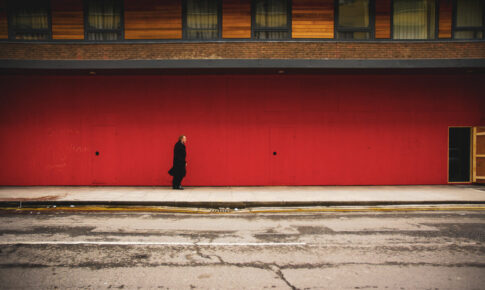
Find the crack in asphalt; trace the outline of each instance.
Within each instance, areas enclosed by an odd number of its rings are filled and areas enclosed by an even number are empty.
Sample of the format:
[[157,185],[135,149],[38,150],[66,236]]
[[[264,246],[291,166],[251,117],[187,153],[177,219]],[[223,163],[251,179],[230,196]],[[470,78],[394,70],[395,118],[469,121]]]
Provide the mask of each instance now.
[[213,261],[212,257],[215,257],[218,261],[219,262],[214,264],[224,264],[225,266],[226,262],[218,255],[214,254],[210,255],[206,255],[202,253],[202,249],[201,249],[200,245],[197,244],[201,242],[200,240],[197,240],[194,245],[197,255],[204,259],[209,259],[207,260]]
[[201,249],[199,245],[197,245],[196,243],[195,248],[197,255],[203,259],[206,259],[212,261],[212,260],[211,256],[205,255],[203,254]]
[[269,266],[267,267],[271,270],[284,282],[293,290],[299,289],[298,288],[291,284],[286,278],[281,270],[281,268],[276,264],[267,265]]
[[[151,267],[158,267],[162,266],[173,267],[195,267],[218,266],[232,266],[240,268],[251,268],[275,271],[271,267],[274,263],[266,263],[259,261],[247,263],[222,262],[218,261],[215,263],[209,263],[193,262],[185,264],[181,263],[147,263],[141,264],[137,262],[129,263],[124,262],[114,263],[102,263],[90,262],[74,264],[51,264],[51,265],[35,263],[10,263],[0,264],[0,268],[2,269],[14,267],[25,268],[46,268],[53,267],[82,268],[84,267],[93,269],[114,268],[125,268],[138,266]],[[343,266],[365,265],[366,266],[401,266],[405,267],[414,266],[421,266],[442,267],[451,268],[464,267],[485,268],[485,263],[467,263],[443,264],[419,262],[420,263],[398,262],[372,263],[364,263],[349,262],[345,263],[337,263],[295,264],[278,265],[277,267],[282,270],[307,269],[324,268],[335,268]]]

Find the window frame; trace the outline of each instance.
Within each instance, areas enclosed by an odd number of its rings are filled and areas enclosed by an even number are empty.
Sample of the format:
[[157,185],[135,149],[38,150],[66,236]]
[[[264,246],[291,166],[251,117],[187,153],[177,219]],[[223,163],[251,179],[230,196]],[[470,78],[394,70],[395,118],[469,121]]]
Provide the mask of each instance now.
[[[125,33],[124,20],[124,0],[114,0],[119,3],[120,7],[120,27],[117,29],[102,29],[90,28],[88,21],[89,17],[88,16],[89,0],[83,0],[83,8],[84,30],[84,41],[91,42],[114,42],[121,41],[125,40],[124,33]],[[116,32],[119,38],[115,40],[88,40],[88,34],[95,32],[103,33],[106,32]]]
[[[124,1],[116,1],[120,7],[120,27],[114,30],[110,29],[89,29],[88,22],[87,8],[88,4],[87,0],[83,0],[83,17],[84,39],[80,40],[65,40],[53,39],[52,22],[52,5],[51,0],[42,0],[43,5],[47,5],[47,13],[48,29],[17,29],[12,24],[12,20],[16,10],[20,5],[13,0],[5,0],[6,5],[5,9],[7,18],[8,35],[6,39],[1,39],[0,42],[54,42],[75,43],[90,42],[88,43],[105,42],[117,42],[130,43],[147,42],[160,43],[184,41],[196,41],[200,42],[215,41],[258,42],[271,41],[312,41],[323,42],[327,41],[354,42],[376,41],[380,42],[393,41],[403,42],[464,41],[472,42],[481,41],[485,41],[485,4],[483,7],[483,22],[481,27],[456,27],[457,15],[457,0],[451,0],[451,38],[439,38],[439,31],[440,28],[439,23],[441,17],[440,12],[441,0],[435,0],[435,25],[434,38],[430,39],[394,39],[394,6],[395,0],[390,0],[390,38],[384,38],[376,39],[376,0],[370,0],[369,5],[369,28],[350,28],[338,25],[339,19],[339,9],[338,0],[334,0],[334,36],[332,39],[322,38],[317,39],[313,38],[309,39],[303,38],[294,39],[292,35],[292,0],[287,0],[287,24],[286,28],[267,28],[257,29],[255,26],[255,8],[256,0],[251,0],[250,4],[251,30],[251,34],[250,38],[244,39],[230,39],[222,37],[223,19],[223,0],[216,0],[219,2],[218,11],[218,38],[209,40],[197,39],[187,39],[186,34],[187,29],[186,22],[186,0],[181,0],[182,32],[182,37],[174,39],[141,39],[137,40],[129,39],[125,40],[125,10]],[[254,33],[258,31],[283,31],[288,33],[288,37],[279,39],[256,39]],[[115,40],[87,40],[88,32],[116,32],[119,38]],[[338,39],[338,33],[343,31],[366,32],[370,33],[370,39]],[[42,33],[48,36],[44,39],[15,39],[19,33]],[[456,38],[455,36],[458,31],[471,31],[475,33],[482,32],[482,38]]]
[[[287,3],[287,28],[256,28],[255,15],[256,17],[256,2],[261,0],[251,0],[251,36],[250,40],[261,41],[274,41],[291,40],[293,39],[292,34],[292,0],[285,0]],[[255,38],[255,33],[260,31],[273,32],[288,32],[288,37],[279,39],[259,39]]]
[[[369,24],[368,28],[355,28],[343,26],[338,25],[339,21],[339,0],[334,0],[334,39],[338,41],[362,41],[375,40],[375,0],[369,0]],[[338,39],[338,32],[369,32],[369,39]]]
[[418,39],[395,39],[394,36],[394,4],[395,0],[391,0],[391,4],[390,17],[391,18],[390,25],[391,34],[390,36],[390,40],[395,41],[433,41],[442,40],[438,38],[439,34],[439,11],[440,13],[439,4],[439,0],[433,0],[435,3],[435,21],[434,38]]
[[[48,27],[45,29],[15,29],[14,25],[12,24],[13,20],[13,16],[17,7],[20,7],[17,3],[13,5],[14,0],[10,0],[6,2],[7,8],[7,15],[8,37],[8,41],[31,42],[52,41],[52,13],[50,0],[44,0],[41,1],[39,0],[35,2],[43,2],[47,9],[47,21]],[[15,39],[18,32],[23,33],[41,33],[49,35],[46,39],[31,39],[33,40],[25,39]]]
[[[182,7],[181,11],[182,15],[182,40],[187,41],[213,41],[222,40],[222,28],[223,30],[222,21],[223,17],[222,19],[223,0],[216,0],[217,2],[217,6],[218,12],[217,10],[218,26],[217,24],[218,30],[218,34],[217,38],[209,39],[192,39],[187,37],[187,31],[189,30],[187,26],[187,0],[182,0]],[[200,29],[203,30],[210,30],[208,29]]]
[[[452,40],[474,41],[476,41],[485,40],[485,2],[483,5],[482,10],[482,26],[480,27],[458,27],[456,26],[457,16],[457,4],[458,0],[452,0]],[[455,32],[457,32],[458,31],[472,31],[476,34],[478,32],[482,32],[482,38],[460,39],[455,38]]]

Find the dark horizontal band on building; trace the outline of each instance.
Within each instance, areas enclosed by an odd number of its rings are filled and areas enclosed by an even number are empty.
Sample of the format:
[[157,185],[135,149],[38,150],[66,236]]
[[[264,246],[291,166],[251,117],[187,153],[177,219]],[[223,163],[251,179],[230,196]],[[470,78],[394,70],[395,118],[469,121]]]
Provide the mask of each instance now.
[[481,69],[485,68],[485,59],[408,59],[402,60],[392,59],[368,60],[370,59],[322,60],[293,59],[198,59],[196,60],[0,60],[0,69],[5,70],[15,69],[32,70],[92,70],[103,69],[128,70],[133,69],[137,70],[150,69],[448,69],[472,69],[474,68]]

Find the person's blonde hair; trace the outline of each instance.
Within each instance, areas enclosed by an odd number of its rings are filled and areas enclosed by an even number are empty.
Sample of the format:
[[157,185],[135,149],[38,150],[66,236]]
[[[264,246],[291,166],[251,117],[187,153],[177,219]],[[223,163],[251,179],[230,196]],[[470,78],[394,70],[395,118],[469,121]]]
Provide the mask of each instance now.
[[183,138],[184,136],[185,138],[185,135],[180,135],[178,139],[180,142]]

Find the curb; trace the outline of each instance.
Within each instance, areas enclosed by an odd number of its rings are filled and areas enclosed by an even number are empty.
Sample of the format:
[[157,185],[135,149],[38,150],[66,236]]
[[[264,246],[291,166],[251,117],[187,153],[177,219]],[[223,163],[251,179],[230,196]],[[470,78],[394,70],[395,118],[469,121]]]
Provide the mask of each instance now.
[[271,207],[315,207],[319,206],[323,207],[334,206],[375,206],[398,205],[430,205],[473,204],[480,205],[485,204],[485,201],[465,201],[461,200],[429,201],[262,201],[219,202],[215,201],[192,202],[182,201],[164,201],[160,202],[154,201],[45,201],[37,200],[20,201],[0,201],[0,208],[10,208],[14,207],[18,208],[31,207],[54,206],[108,206],[112,207],[121,206],[143,206],[166,207],[193,208],[206,208],[210,209],[227,208],[237,208],[241,209],[246,208]]

